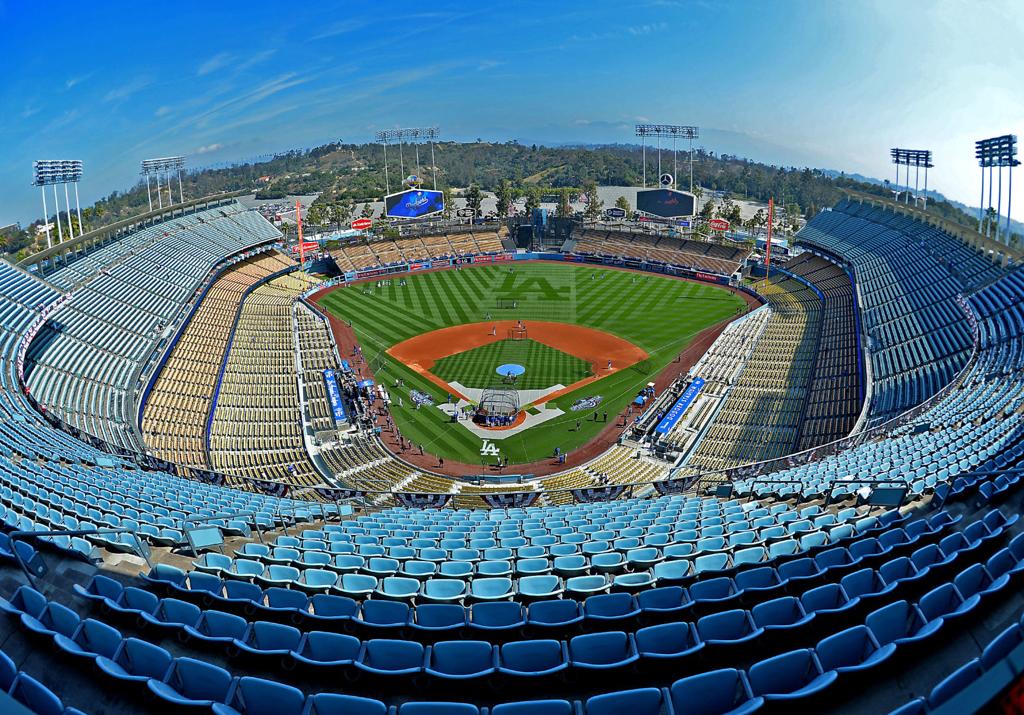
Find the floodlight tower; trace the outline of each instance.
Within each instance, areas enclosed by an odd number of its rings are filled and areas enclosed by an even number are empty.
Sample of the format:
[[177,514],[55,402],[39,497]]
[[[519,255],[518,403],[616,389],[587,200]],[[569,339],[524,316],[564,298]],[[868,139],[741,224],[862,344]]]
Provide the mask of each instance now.
[[149,204],[149,210],[152,211],[152,200],[150,180],[150,176],[156,176],[158,203],[158,208],[162,209],[162,197],[161,176],[166,176],[169,199],[169,205],[173,204],[173,192],[170,174],[172,172],[176,173],[179,185],[179,203],[184,203],[181,173],[185,165],[185,160],[183,156],[176,156],[142,160],[140,173],[146,177],[147,185],[147,193]]
[[69,194],[67,186],[70,182],[75,184],[76,202],[80,235],[82,231],[80,208],[78,202],[77,182],[82,176],[82,162],[78,160],[38,160],[33,163],[34,179],[33,184],[40,187],[43,205],[44,221],[47,237],[47,248],[52,247],[52,239],[49,228],[45,186],[52,184],[58,232],[58,243],[63,242],[63,229],[59,214],[60,213],[57,189],[57,184],[63,184],[66,202],[66,211],[70,238],[74,238],[70,207]]
[[661,173],[661,137],[671,137],[673,141],[673,188],[677,188],[676,175],[677,171],[676,138],[684,138],[689,140],[690,186],[691,193],[693,188],[693,140],[699,136],[699,128],[695,126],[656,124],[637,124],[635,128],[635,135],[642,138],[643,187],[646,188],[646,138],[652,136],[657,138],[658,166],[659,178]]
[[390,194],[390,186],[387,150],[389,140],[399,140],[401,180],[405,180],[403,147],[406,139],[417,140],[415,144],[415,151],[417,174],[419,170],[419,155],[418,150],[420,141],[427,140],[430,146],[433,189],[437,191],[436,172],[436,165],[434,161],[434,143],[438,137],[438,127],[421,127],[384,130],[376,133],[376,141],[383,143],[384,154],[386,194]]
[[910,187],[909,181],[910,167],[915,167],[915,175],[914,192],[915,206],[917,206],[920,175],[920,169],[924,167],[924,187],[925,195],[923,199],[924,209],[927,205],[927,185],[928,169],[933,168],[931,150],[921,150],[893,148],[889,151],[893,162],[896,166],[896,201],[898,198],[900,185],[899,180],[900,166],[906,166],[906,191],[904,203],[909,203]]
[[[1008,169],[1008,204],[1005,231],[1007,242],[1010,234],[1010,218],[1012,195],[1012,169],[1021,163],[1016,159],[1017,151],[1017,139],[1015,135],[1002,135],[1002,136],[976,141],[976,157],[982,170],[981,203],[979,210],[979,232],[983,229],[985,212],[992,207],[993,175],[993,168],[998,168],[998,186],[996,212],[995,233],[996,240],[1000,240],[999,221],[1001,217],[1002,172],[1004,167]],[[988,207],[984,206],[985,200],[985,168],[989,170],[989,180]],[[992,231],[991,224],[985,232],[988,236]]]

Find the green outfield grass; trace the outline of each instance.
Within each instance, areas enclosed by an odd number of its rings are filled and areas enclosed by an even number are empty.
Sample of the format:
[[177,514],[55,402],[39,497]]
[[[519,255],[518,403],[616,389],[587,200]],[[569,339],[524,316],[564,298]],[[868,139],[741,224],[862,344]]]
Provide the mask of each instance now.
[[[416,372],[387,356],[385,349],[413,336],[452,325],[489,320],[546,320],[577,324],[610,332],[644,349],[651,357],[634,366],[584,386],[552,402],[567,414],[497,443],[502,455],[521,463],[549,457],[556,446],[568,452],[590,440],[606,425],[592,420],[592,413],[571,412],[574,401],[596,395],[603,396],[598,413],[606,412],[611,423],[633,398],[639,389],[676,358],[700,331],[742,311],[744,303],[739,297],[714,286],[653,275],[581,265],[519,262],[509,265],[468,266],[461,269],[407,275],[405,287],[394,280],[390,286],[376,288],[373,282],[340,288],[319,301],[325,309],[351,322],[377,380],[394,392],[395,379],[404,379],[403,394],[413,388],[430,394],[440,403],[447,399],[444,391]],[[392,414],[403,435],[433,454],[469,463],[480,463],[481,439],[433,408],[413,409],[406,393],[403,407],[392,405]],[[463,382],[478,370],[492,369],[500,363],[470,370],[463,379],[446,371],[445,379]],[[514,300],[517,308],[498,309],[499,299]]]
[[506,339],[443,358],[435,362],[431,372],[449,383],[456,382],[469,388],[484,388],[502,381],[495,368],[508,363],[520,364],[526,368],[526,372],[515,381],[515,388],[522,390],[542,389],[557,385],[566,386],[592,375],[588,362],[532,340],[514,340]]

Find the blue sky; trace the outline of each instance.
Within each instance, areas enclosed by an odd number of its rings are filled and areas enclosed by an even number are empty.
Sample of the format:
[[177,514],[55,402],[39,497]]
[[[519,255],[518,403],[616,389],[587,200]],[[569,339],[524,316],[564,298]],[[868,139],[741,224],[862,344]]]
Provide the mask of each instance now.
[[[572,142],[628,142],[636,121],[697,124],[707,148],[777,163],[833,168],[890,178],[889,147],[932,148],[936,159],[929,186],[976,205],[980,172],[973,160],[973,140],[1004,133],[1024,134],[1024,50],[1024,2],[945,0],[715,2],[667,0],[485,3],[312,2],[296,6],[259,0],[162,3],[0,0],[0,26],[5,27],[0,96],[0,222],[33,220],[41,213],[38,191],[30,186],[33,158],[81,158],[86,162],[81,197],[87,202],[135,183],[140,159],[184,153],[190,166],[204,166],[333,140],[366,141],[380,128],[437,124],[444,138]],[[1014,218],[1024,219],[1023,195],[1014,205]]]

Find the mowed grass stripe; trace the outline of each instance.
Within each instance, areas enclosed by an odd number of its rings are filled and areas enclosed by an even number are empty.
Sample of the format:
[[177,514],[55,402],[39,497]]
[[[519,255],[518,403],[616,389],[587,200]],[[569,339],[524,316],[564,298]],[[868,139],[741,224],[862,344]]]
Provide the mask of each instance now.
[[583,360],[532,340],[517,341],[504,340],[450,356],[437,361],[431,371],[448,382],[457,382],[466,387],[482,389],[501,382],[501,378],[496,370],[499,366],[510,363],[523,365],[527,372],[516,381],[515,388],[523,390],[544,389],[558,384],[569,385],[590,375],[590,365]]
[[[735,314],[742,300],[720,289],[653,275],[647,281],[644,274],[569,264],[516,263],[510,275],[508,265],[489,265],[406,276],[408,285],[377,291],[364,296],[358,286],[335,291],[323,302],[326,309],[351,321],[368,354],[418,334],[468,320],[475,323],[490,311],[494,319],[561,320],[611,332],[647,350],[652,356],[637,369],[626,370],[602,378],[554,401],[567,413],[511,439],[498,441],[499,449],[514,462],[532,461],[549,455],[556,446],[568,451],[592,438],[605,425],[584,420],[578,433],[574,424],[579,414],[568,410],[574,400],[600,394],[611,421],[630,401],[640,387],[670,362],[703,329]],[[432,395],[440,403],[446,398],[445,392],[406,367],[388,360],[374,361],[379,379],[393,389],[394,375],[405,378],[404,407],[391,406],[402,434],[437,455],[478,464],[480,440],[459,424],[453,424],[435,407],[412,410],[408,391],[414,388]],[[478,357],[466,366],[462,379],[490,379],[497,364],[525,361],[532,377],[571,385],[571,377],[559,378],[568,365],[560,357],[520,357],[524,352],[508,348],[487,361]],[[501,295],[520,301],[516,309],[497,311],[495,297]]]
[[448,281],[440,281],[430,280],[428,281],[423,281],[425,289],[424,292],[432,302],[433,309],[440,322],[446,325],[458,324],[467,321],[456,317],[455,311],[449,311],[448,306],[441,296],[439,283],[445,283]]
[[443,288],[450,304],[459,316],[461,322],[474,322],[480,320],[481,316],[477,315],[478,311],[475,308],[475,302],[464,292],[460,278],[462,271],[456,271],[452,273],[452,279],[446,282],[441,283],[439,287]]

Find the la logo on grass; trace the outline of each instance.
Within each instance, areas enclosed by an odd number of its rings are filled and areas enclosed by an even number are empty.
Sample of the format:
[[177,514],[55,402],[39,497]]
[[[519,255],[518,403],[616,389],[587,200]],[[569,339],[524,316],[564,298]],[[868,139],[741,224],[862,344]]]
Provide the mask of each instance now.
[[483,456],[498,456],[500,452],[496,444],[489,440],[483,440],[482,447],[479,453]]

